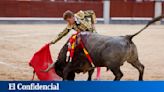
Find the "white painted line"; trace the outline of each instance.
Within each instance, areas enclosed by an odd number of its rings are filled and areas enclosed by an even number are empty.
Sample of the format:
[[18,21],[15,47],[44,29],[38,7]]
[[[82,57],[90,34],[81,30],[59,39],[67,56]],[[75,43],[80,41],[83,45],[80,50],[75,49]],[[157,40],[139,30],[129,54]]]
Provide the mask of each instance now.
[[111,17],[111,20],[152,20],[152,18],[148,17]]
[[[63,18],[61,17],[54,18],[42,17],[0,17],[0,20],[19,20],[17,21],[22,20],[39,20],[37,21],[42,20],[44,21],[45,19],[45,21],[48,20],[46,21],[51,20],[57,21],[55,20],[59,21],[63,21]],[[152,18],[150,17],[111,17],[111,20],[152,20]],[[104,21],[104,18],[96,18],[97,21]],[[162,21],[164,20],[163,18]]]
[[61,18],[48,18],[36,17],[38,18],[32,17],[0,17],[0,20],[64,20]]
[[[0,20],[63,20],[63,18],[59,17],[58,18],[54,18],[42,17],[0,17]],[[102,18],[96,18],[97,21],[104,21],[104,19]]]
[[15,69],[19,69],[18,68],[10,64],[3,62],[0,61],[0,64],[2,64],[10,67]]

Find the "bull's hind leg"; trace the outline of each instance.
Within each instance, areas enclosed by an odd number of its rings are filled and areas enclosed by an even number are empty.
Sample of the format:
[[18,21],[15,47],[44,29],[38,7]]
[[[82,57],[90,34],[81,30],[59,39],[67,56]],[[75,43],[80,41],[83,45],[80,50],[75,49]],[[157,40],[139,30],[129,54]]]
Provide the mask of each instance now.
[[120,69],[120,67],[115,67],[117,68],[111,68],[112,73],[113,71],[114,77],[115,75],[114,81],[117,81],[121,79],[123,75],[123,74]]
[[142,65],[138,59],[135,60],[128,60],[129,63],[139,71],[139,80],[143,80],[144,67],[143,63]]

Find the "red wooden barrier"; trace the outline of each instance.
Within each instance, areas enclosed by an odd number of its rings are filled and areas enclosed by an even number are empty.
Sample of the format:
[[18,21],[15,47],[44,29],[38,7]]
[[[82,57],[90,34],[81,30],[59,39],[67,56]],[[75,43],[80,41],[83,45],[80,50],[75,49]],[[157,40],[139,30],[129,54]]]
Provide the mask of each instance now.
[[[11,1],[5,0],[0,0],[0,17],[62,17],[64,11],[69,10],[73,10],[71,11],[76,12],[80,10],[84,10],[91,9],[95,11],[98,18],[103,17],[103,4],[102,0],[97,0],[93,2],[93,0],[91,1],[84,0],[80,2],[50,2],[49,0],[41,1],[19,1],[9,0]],[[111,0],[110,15],[112,17],[153,17],[154,15],[154,2],[142,2],[138,3],[132,0],[126,0],[128,2],[124,2],[125,0]],[[164,3],[163,1],[162,5],[163,7],[162,12],[164,15]]]
[[154,2],[137,2],[130,0],[129,1],[127,0],[127,2],[123,2],[126,0],[111,0],[111,4],[110,13],[111,15],[109,16],[114,17],[153,17],[154,15]]
[[162,13],[164,16],[164,1],[162,4]]
[[76,12],[80,10],[86,10],[91,9],[89,10],[94,10],[98,18],[99,17],[103,17],[103,5],[102,1],[92,2],[93,1],[89,2],[58,2],[42,1],[0,1],[0,17],[62,17],[64,11],[69,10],[73,10],[71,11]]

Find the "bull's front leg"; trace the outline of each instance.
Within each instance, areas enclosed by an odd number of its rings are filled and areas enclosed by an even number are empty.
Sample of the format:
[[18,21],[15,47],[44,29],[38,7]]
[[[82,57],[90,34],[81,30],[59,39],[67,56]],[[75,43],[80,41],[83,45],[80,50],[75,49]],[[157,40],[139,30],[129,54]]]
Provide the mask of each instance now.
[[[70,80],[68,79],[70,75],[68,74],[71,73],[72,75],[71,70],[72,70],[71,67],[72,66],[71,63],[67,63],[69,64],[64,68],[63,73],[63,80]],[[74,76],[75,76],[75,75],[74,74]]]
[[88,71],[88,81],[91,81],[92,79],[92,77],[94,70],[93,68],[92,70]]
[[67,76],[67,80],[72,80],[72,82],[75,78],[75,72],[71,71],[72,72],[69,72]]

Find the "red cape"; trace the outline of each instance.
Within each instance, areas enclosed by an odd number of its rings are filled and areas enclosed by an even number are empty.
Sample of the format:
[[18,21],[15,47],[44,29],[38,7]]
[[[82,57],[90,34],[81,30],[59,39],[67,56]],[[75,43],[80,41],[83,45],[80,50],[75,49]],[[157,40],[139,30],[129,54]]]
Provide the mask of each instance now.
[[45,70],[49,65],[53,63],[53,61],[50,53],[49,44],[46,44],[45,46],[41,48],[38,52],[35,53],[30,62],[29,65],[33,67],[34,68],[34,72],[36,72],[36,74],[39,80],[61,80],[61,79],[56,73],[53,67],[49,72],[45,73],[46,72],[41,72],[41,70]]

